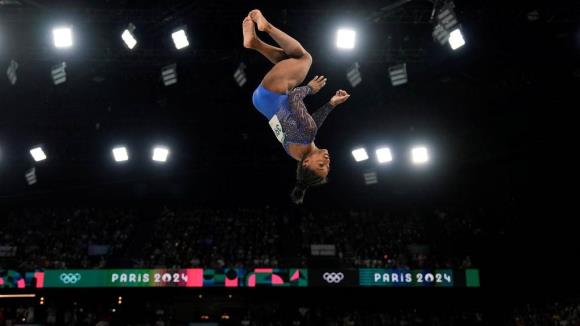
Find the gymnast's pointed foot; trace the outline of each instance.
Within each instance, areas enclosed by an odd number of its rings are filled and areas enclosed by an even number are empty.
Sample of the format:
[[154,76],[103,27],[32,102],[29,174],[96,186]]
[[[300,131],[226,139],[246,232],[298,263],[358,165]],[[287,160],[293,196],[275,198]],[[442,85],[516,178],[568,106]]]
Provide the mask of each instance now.
[[257,40],[257,36],[256,36],[254,23],[250,17],[249,16],[244,19],[243,24],[243,44],[245,48],[249,48],[251,49],[255,48],[255,47]]
[[259,31],[265,31],[267,32],[270,27],[270,24],[265,18],[262,14],[260,10],[256,9],[250,11],[249,15],[252,19],[257,25]]

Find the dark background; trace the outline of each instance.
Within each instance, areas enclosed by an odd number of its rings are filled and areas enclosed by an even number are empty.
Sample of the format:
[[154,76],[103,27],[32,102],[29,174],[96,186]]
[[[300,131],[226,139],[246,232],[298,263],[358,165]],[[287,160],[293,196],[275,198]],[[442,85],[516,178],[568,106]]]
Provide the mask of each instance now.
[[[525,2],[455,1],[457,15],[468,44],[456,52],[433,41],[430,18],[433,2],[417,0],[398,5],[396,1],[114,1],[21,1],[16,5],[0,5],[0,67],[7,67],[12,58],[20,63],[18,84],[11,86],[6,78],[0,78],[0,205],[7,206],[130,205],[287,206],[291,209],[321,209],[374,206],[392,210],[413,207],[484,207],[493,212],[486,222],[499,232],[482,245],[482,286],[535,293],[541,289],[569,289],[578,283],[572,267],[578,255],[574,229],[574,211],[559,213],[566,196],[552,204],[551,195],[559,196],[559,187],[543,185],[546,179],[568,180],[554,176],[569,169],[546,167],[544,157],[560,163],[567,154],[556,149],[563,134],[577,104],[572,99],[579,86],[580,9],[577,2]],[[242,48],[241,22],[248,11],[259,7],[271,22],[300,41],[315,59],[308,78],[322,74],[329,78],[326,88],[305,101],[310,109],[320,106],[340,87],[353,95],[327,119],[317,138],[317,146],[329,149],[333,159],[329,185],[309,191],[303,208],[291,207],[288,194],[293,185],[295,164],[284,152],[261,115],[252,108],[251,94],[271,65],[257,53]],[[361,143],[371,149],[382,143],[390,144],[396,155],[393,165],[380,168],[372,162],[355,164],[349,151]],[[357,27],[357,48],[350,53],[339,53],[333,46],[335,29],[343,22]],[[75,46],[63,52],[52,48],[50,30],[57,21],[74,25]],[[416,141],[429,145],[433,161],[426,169],[411,169],[402,155]],[[406,61],[410,83],[399,87],[391,87],[387,67]],[[150,163],[149,148],[160,141],[171,147],[169,162],[163,166]],[[174,50],[169,34],[179,25],[186,25],[191,45],[182,51]],[[130,21],[137,26],[138,47],[132,52],[125,49],[119,35]],[[179,84],[165,88],[160,79],[160,68],[173,62],[178,64]],[[52,85],[50,67],[66,60],[68,83],[57,86]],[[132,160],[116,166],[109,151],[117,143],[127,144]],[[360,63],[363,82],[353,89],[345,79],[346,69],[356,61]],[[49,160],[35,164],[27,151],[35,144],[43,144]],[[248,84],[238,87],[232,76],[241,61],[247,65]],[[27,187],[23,172],[36,165],[39,184]],[[371,169],[379,174],[379,184],[365,187],[362,174]],[[527,18],[532,11],[538,11],[538,20]]]

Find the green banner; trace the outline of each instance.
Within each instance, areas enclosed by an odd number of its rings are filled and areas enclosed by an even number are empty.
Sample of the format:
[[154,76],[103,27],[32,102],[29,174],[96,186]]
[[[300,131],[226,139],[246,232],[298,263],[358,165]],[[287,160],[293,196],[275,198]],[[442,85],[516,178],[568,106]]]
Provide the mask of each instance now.
[[475,269],[466,269],[465,274],[466,272],[466,286],[469,287],[480,287],[479,270]]
[[422,270],[392,269],[375,269],[363,268],[359,270],[359,281],[361,286],[378,287],[452,287],[454,284],[454,276],[453,271],[449,269],[433,270],[432,271]]
[[322,287],[335,286],[350,287],[356,286],[367,287],[463,287],[476,288],[480,287],[479,269],[458,270],[444,269],[431,270],[387,269],[368,268],[354,269],[320,269],[310,270],[306,269],[256,268],[248,270],[242,268],[230,269],[218,269],[189,268],[187,269],[102,269],[40,270],[23,273],[11,270],[0,270],[0,288],[110,288],[139,287],[189,287],[193,288],[208,287]]
[[92,270],[47,270],[43,272],[43,282],[37,282],[37,287],[54,288],[112,287],[256,287],[260,286],[275,287],[308,287],[308,273],[306,269],[257,268],[249,271],[242,269],[231,269],[221,270],[194,268],[189,269],[114,269]]
[[110,270],[49,270],[45,271],[44,287],[50,288],[53,287],[154,287],[179,286],[185,286],[189,278],[186,270],[146,269],[130,269],[126,270],[118,269],[112,269]]

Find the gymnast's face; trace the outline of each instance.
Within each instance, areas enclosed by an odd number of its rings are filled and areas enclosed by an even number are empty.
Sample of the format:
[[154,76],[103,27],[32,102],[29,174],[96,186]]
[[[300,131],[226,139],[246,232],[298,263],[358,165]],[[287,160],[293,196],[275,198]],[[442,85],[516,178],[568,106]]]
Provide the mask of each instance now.
[[321,177],[326,178],[329,172],[330,166],[330,157],[327,149],[317,149],[309,154],[307,158],[303,160],[303,165],[314,171],[317,175]]

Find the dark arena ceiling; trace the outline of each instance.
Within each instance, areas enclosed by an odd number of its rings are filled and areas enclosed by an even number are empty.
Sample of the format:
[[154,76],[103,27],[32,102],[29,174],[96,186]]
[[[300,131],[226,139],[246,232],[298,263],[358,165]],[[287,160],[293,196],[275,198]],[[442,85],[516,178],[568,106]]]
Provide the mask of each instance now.
[[[312,198],[322,197],[388,200],[389,195],[466,194],[465,189],[478,193],[495,193],[497,189],[518,189],[526,186],[528,156],[541,136],[533,126],[540,108],[564,106],[564,95],[579,85],[580,9],[578,2],[542,4],[531,2],[455,0],[455,8],[467,45],[455,52],[433,40],[433,9],[444,1],[403,0],[373,1],[56,1],[0,0],[0,196],[7,200],[48,193],[59,198],[85,194],[84,190],[109,194],[223,198],[250,200],[265,196],[286,200],[293,183],[295,163],[286,155],[261,116],[252,107],[251,94],[271,65],[259,53],[242,48],[241,22],[249,10],[259,7],[271,22],[300,41],[315,60],[307,79],[323,73],[329,80],[325,89],[305,101],[311,109],[322,105],[338,89],[347,89],[352,95],[349,101],[331,114],[318,134],[317,144],[332,152],[331,185],[312,190]],[[372,148],[385,142],[401,155],[387,169],[371,163],[355,164],[349,151],[359,144]],[[403,154],[416,142],[429,144],[433,158],[431,166],[421,171],[408,167]],[[73,26],[75,44],[71,50],[59,51],[52,46],[51,28],[60,22]],[[346,23],[357,30],[357,47],[347,54],[333,47],[335,29]],[[153,165],[149,158],[150,146],[161,142],[171,147],[170,160],[164,165]],[[387,67],[406,62],[409,82],[396,88],[391,85]],[[170,33],[178,26],[186,26],[191,45],[179,52],[171,44]],[[178,68],[179,83],[166,88],[161,81],[160,68],[175,62]],[[114,164],[110,151],[116,144],[127,144],[132,159],[124,165]],[[136,26],[137,46],[132,52],[125,47],[119,35],[130,22]],[[50,67],[64,61],[67,65],[67,83],[53,86]],[[359,62],[363,81],[356,87],[350,87],[345,73],[354,62]],[[34,164],[27,150],[41,143],[50,157],[44,162]],[[245,63],[248,82],[239,88],[232,75],[241,62]],[[12,59],[19,63],[17,83],[12,86],[4,74]],[[372,187],[365,187],[361,173],[376,169],[380,183]],[[28,187],[23,174],[35,165],[39,183]]]

